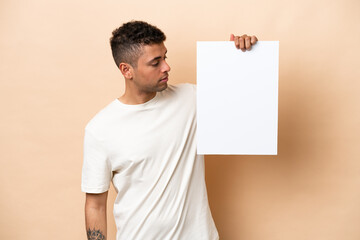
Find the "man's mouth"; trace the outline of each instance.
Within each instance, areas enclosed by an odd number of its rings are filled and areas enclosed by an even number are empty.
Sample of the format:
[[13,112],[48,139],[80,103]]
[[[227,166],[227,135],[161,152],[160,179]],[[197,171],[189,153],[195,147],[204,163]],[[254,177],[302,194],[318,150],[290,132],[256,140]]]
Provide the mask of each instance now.
[[167,82],[168,80],[168,76],[167,76],[163,78],[159,81],[162,82]]

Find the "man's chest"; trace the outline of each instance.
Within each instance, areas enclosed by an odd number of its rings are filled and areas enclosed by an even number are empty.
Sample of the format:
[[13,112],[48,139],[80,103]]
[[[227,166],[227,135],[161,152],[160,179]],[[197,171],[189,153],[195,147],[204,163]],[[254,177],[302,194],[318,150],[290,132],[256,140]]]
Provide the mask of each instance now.
[[191,144],[188,139],[193,138],[196,131],[196,113],[195,108],[191,108],[183,106],[179,107],[154,111],[149,110],[140,114],[130,114],[124,117],[117,122],[113,122],[114,126],[105,139],[109,159],[112,165],[115,169],[122,168],[126,165],[137,164],[151,164],[152,168],[164,163],[158,160],[169,158],[173,154],[177,154],[183,150],[187,144]]

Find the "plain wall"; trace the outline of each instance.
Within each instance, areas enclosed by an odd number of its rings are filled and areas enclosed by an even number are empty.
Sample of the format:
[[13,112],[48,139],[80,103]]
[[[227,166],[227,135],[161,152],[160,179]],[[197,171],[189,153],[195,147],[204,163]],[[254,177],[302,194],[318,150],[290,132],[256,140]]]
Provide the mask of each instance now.
[[[85,239],[84,208],[84,195],[80,190],[84,126],[102,108],[124,92],[123,78],[113,62],[108,41],[113,29],[132,19],[148,21],[162,29],[167,35],[168,61],[171,66],[170,83],[196,82],[196,41],[215,41],[228,40],[231,33],[256,35],[261,40],[280,40],[279,103],[279,123],[278,156],[206,156],[206,176],[210,205],[221,239],[228,240],[340,240],[360,240],[360,94],[360,68],[358,59],[360,55],[360,0],[315,1],[305,0],[288,1],[282,0],[264,1],[221,1],[89,1],[1,0],[0,5],[0,107],[1,111],[0,136],[0,238],[16,240],[49,239]],[[108,239],[115,239],[115,227],[112,215],[112,204],[116,193],[111,189],[110,197]]]

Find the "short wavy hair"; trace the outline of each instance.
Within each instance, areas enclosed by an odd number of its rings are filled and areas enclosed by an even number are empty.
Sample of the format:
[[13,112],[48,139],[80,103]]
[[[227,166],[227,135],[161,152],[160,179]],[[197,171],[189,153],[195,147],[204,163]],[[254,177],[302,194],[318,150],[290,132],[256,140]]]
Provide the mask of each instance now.
[[136,68],[138,59],[142,53],[142,46],[145,45],[158,44],[164,42],[166,38],[165,34],[161,30],[154,26],[142,21],[132,21],[125,23],[121,26],[113,31],[110,39],[110,43],[113,57],[118,68],[121,62],[127,63]]

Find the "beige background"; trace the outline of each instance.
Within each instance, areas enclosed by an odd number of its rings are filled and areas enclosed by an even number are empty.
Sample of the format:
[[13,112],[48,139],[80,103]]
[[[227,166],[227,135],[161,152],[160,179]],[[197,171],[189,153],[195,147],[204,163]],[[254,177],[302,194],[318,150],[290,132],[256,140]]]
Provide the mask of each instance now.
[[[211,209],[222,240],[232,240],[356,240],[360,239],[360,107],[359,83],[360,75],[360,0],[292,1],[279,0],[237,1],[230,0],[218,1],[91,1],[1,0],[0,5],[0,87],[1,91],[0,152],[0,238],[16,240],[29,239],[85,239],[83,208],[84,196],[80,191],[83,131],[85,125],[95,113],[123,92],[123,80],[112,59],[108,40],[112,30],[124,22],[133,19],[147,20],[166,32],[169,62],[172,67],[170,75],[172,83],[196,81],[196,40],[228,40],[230,33],[257,35],[260,40],[280,40],[279,133],[278,156],[206,156],[206,173]],[[115,227],[109,207],[109,239],[114,239]],[[114,192],[111,188],[109,204],[113,202]]]

